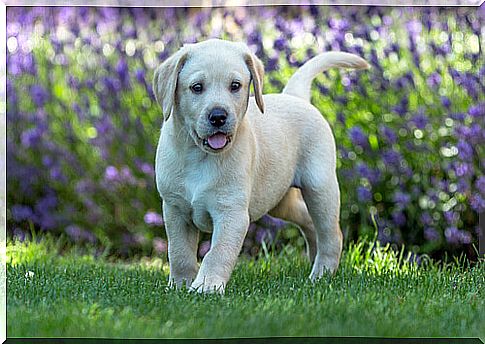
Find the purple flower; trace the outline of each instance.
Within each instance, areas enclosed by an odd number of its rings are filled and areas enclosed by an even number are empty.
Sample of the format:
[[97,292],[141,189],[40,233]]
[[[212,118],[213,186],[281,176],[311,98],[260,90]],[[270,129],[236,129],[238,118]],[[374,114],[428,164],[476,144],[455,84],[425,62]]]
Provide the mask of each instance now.
[[283,51],[286,49],[287,45],[287,39],[283,37],[279,37],[274,41],[273,46],[277,51]]
[[269,58],[266,64],[266,70],[269,72],[273,71],[278,70],[279,66],[279,61],[278,57],[272,57],[274,58]]
[[168,249],[168,245],[166,240],[165,240],[161,238],[157,237],[153,239],[153,247],[156,253],[158,254],[162,254],[167,253]]
[[31,87],[30,92],[31,97],[34,103],[37,107],[43,107],[44,105],[48,100],[49,95],[48,94],[42,86],[36,84]]
[[472,237],[470,233],[466,231],[462,230],[461,232],[460,230],[460,239],[461,243],[466,244],[470,244],[472,241]]
[[65,230],[66,234],[72,239],[75,241],[79,241],[81,237],[81,229],[79,226],[75,225],[70,225],[65,228]]
[[485,196],[485,176],[481,176],[476,180],[475,185],[476,189],[483,195]]
[[434,87],[432,88],[439,86],[441,82],[441,77],[436,71],[429,76],[427,80],[427,84],[431,87]]
[[349,26],[348,20],[335,18],[330,18],[328,22],[328,26],[333,29],[338,30],[346,30]]
[[460,193],[464,194],[468,191],[470,186],[468,180],[465,178],[461,178],[458,180],[457,187],[457,191]]
[[424,114],[424,111],[420,110],[412,119],[412,121],[418,129],[424,129],[428,123],[429,121],[428,117]]
[[401,154],[393,149],[391,149],[384,151],[382,154],[382,158],[385,164],[389,166],[389,165],[394,166],[399,166],[400,162],[401,162],[402,158]]
[[451,244],[455,245],[460,244],[470,244],[472,239],[471,234],[468,232],[461,230],[460,230],[455,227],[447,227],[445,231],[445,237],[448,243]]
[[365,134],[360,126],[355,126],[350,129],[349,136],[353,144],[356,145],[360,146],[364,148],[369,146],[367,135]]
[[32,217],[33,213],[32,208],[28,206],[20,205],[16,205],[12,206],[11,211],[12,217],[15,222],[19,222],[30,219]]
[[108,181],[114,181],[118,180],[119,176],[118,170],[113,166],[108,166],[105,171],[105,179]]
[[278,218],[273,217],[269,215],[264,215],[260,220],[261,224],[267,227],[278,229],[280,229],[286,225],[287,224],[285,221]]
[[393,196],[393,200],[399,208],[404,208],[409,204],[411,200],[411,196],[408,194],[401,191],[396,191]]
[[461,237],[459,231],[456,227],[447,227],[445,231],[445,237],[448,243],[453,244],[458,244],[460,243],[460,239]]
[[155,175],[154,174],[154,169],[152,165],[147,163],[140,163],[138,166],[139,170],[145,174],[151,176]]
[[391,216],[394,223],[395,224],[399,227],[401,227],[405,225],[406,223],[406,217],[403,212],[399,211],[394,211]]
[[422,30],[422,23],[416,20],[411,20],[413,21],[409,21],[406,25],[406,27],[409,33],[413,36],[418,35],[420,34]]
[[139,83],[144,84],[146,83],[145,75],[145,71],[142,69],[137,69],[135,73],[136,78]]
[[393,109],[396,113],[400,115],[401,117],[405,115],[408,110],[408,100],[405,96],[404,98],[402,98],[398,105],[394,106]]
[[39,200],[34,207],[36,213],[41,214],[49,211],[56,207],[58,203],[58,201],[57,197],[53,194],[48,194],[48,195],[39,199]]
[[132,174],[130,168],[126,166],[123,166],[121,169],[120,174],[119,174],[121,178],[120,178],[121,180],[119,181],[125,182],[131,185],[135,185],[136,184],[136,180]]
[[449,98],[444,96],[443,97],[442,95],[441,100],[442,105],[448,109],[450,108],[451,104],[451,102]]
[[429,213],[427,212],[423,212],[420,217],[423,224],[427,225],[431,225],[433,223],[433,219]]
[[477,194],[473,194],[470,198],[470,205],[476,212],[480,213],[484,211],[485,211],[485,200],[480,194],[476,193]]
[[148,211],[144,216],[144,222],[149,225],[159,226],[163,226],[164,225],[164,221],[161,215],[157,213],[152,211]]
[[472,173],[472,169],[468,163],[459,163],[455,164],[455,172],[458,177],[462,177]]
[[485,113],[485,103],[482,103],[482,104],[471,106],[468,111],[468,114],[473,117],[477,118],[482,117],[484,117]]
[[59,181],[66,181],[66,179],[60,167],[59,166],[55,166],[50,169],[49,174],[52,179],[52,180]]
[[106,90],[108,94],[115,94],[121,91],[122,86],[121,85],[120,81],[114,78],[110,77],[106,77],[102,78],[102,81]]
[[457,145],[458,151],[458,155],[462,160],[467,161],[471,161],[473,158],[474,151],[472,146],[465,141],[461,139],[460,139]]
[[358,186],[357,189],[357,197],[360,202],[368,202],[372,200],[372,192],[367,188],[363,186]]
[[371,184],[375,184],[379,182],[381,175],[380,171],[377,169],[373,169],[369,167],[364,163],[359,163],[357,166],[357,170],[361,177],[366,178]]
[[459,217],[459,215],[457,212],[451,211],[446,211],[443,213],[445,220],[446,220],[448,224],[454,224],[458,221]]
[[269,231],[265,228],[261,227],[258,227],[256,231],[256,233],[255,238],[256,242],[261,244],[263,241],[267,242],[272,240],[272,238]]
[[98,138],[104,139],[105,138],[113,131],[113,125],[110,118],[107,116],[103,116],[95,125],[98,134]]
[[41,139],[43,133],[41,129],[39,128],[29,128],[22,132],[21,137],[21,142],[24,147],[28,148],[37,146]]
[[424,236],[426,240],[431,241],[436,241],[440,239],[440,235],[435,229],[431,227],[427,227],[424,231]]
[[[448,116],[454,120],[461,122],[463,122],[465,118],[465,114],[463,113],[452,113]],[[454,127],[455,131],[456,131],[457,127]]]
[[72,240],[76,242],[83,241],[87,242],[94,243],[96,242],[96,238],[95,235],[88,231],[83,229],[77,225],[72,224],[72,225],[67,226],[64,230],[66,233]]
[[380,133],[381,133],[389,144],[393,144],[397,142],[397,135],[394,131],[394,130],[384,125],[381,125],[379,128]]
[[29,238],[29,237],[26,232],[21,229],[17,227],[16,227],[13,232],[13,236],[15,240],[17,240],[21,242],[23,242]]
[[484,143],[485,143],[485,127],[477,123],[475,123],[471,125],[469,134],[470,138],[470,143],[478,145]]

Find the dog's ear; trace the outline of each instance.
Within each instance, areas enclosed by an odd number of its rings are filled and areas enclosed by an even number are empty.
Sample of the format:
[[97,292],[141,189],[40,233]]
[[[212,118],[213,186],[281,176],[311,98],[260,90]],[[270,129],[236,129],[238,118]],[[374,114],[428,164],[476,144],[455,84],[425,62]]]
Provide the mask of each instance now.
[[187,58],[187,49],[183,48],[180,50],[165,61],[155,70],[152,84],[153,90],[156,100],[161,106],[165,122],[171,114],[175,101],[178,76],[181,69]]
[[251,53],[247,53],[245,56],[245,61],[248,68],[250,72],[253,84],[254,90],[255,99],[258,107],[263,114],[264,110],[263,93],[262,95],[263,88],[264,68],[262,63],[255,55]]

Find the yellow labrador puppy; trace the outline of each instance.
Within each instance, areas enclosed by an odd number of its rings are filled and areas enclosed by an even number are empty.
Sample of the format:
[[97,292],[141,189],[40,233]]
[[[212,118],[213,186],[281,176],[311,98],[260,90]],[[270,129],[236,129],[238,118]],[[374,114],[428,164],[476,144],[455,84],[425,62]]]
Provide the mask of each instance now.
[[[262,95],[264,70],[262,63],[244,44],[214,39],[195,44],[186,45],[156,69],[153,84],[154,93],[162,108],[165,120],[161,132],[156,155],[156,183],[163,202],[163,212],[168,240],[168,252],[170,267],[170,283],[180,287],[185,283],[198,292],[223,292],[239,255],[249,224],[267,213],[297,224],[305,236],[309,256],[313,264],[310,280],[319,279],[325,271],[333,272],[337,269],[342,248],[342,235],[339,225],[340,196],[336,172],[336,152],[334,139],[330,127],[319,111],[310,104],[310,89],[313,78],[319,73],[331,67],[368,68],[368,64],[358,56],[341,52],[329,52],[318,55],[303,65],[290,79],[282,94]],[[212,232],[211,247],[199,266],[197,262],[198,231]],[[250,83],[254,86],[254,97],[250,97]]]

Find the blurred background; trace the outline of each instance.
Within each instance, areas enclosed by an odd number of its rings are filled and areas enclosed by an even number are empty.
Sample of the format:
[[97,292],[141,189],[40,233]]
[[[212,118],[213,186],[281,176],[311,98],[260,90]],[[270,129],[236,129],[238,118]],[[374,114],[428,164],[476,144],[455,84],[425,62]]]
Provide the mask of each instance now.
[[[338,169],[342,198],[341,224],[346,243],[365,237],[413,251],[416,255],[427,254],[437,258],[462,253],[475,258],[478,244],[478,214],[485,211],[485,71],[482,52],[485,35],[485,8],[409,8],[287,6],[283,7],[195,8],[7,7],[7,233],[11,240],[31,240],[48,234],[75,245],[92,247],[119,257],[147,255],[165,256],[167,249],[160,201],[154,182],[154,156],[162,118],[161,110],[154,100],[151,83],[154,68],[184,44],[215,37],[245,42],[264,63],[266,70],[264,93],[279,93],[296,68],[321,51],[340,50],[362,55],[373,67],[368,71],[331,70],[319,76],[314,84],[312,100],[332,126],[338,149]],[[242,251],[254,257],[263,251],[305,247],[297,227],[267,216],[251,226]],[[209,237],[203,237],[198,254],[202,257],[209,248]]]

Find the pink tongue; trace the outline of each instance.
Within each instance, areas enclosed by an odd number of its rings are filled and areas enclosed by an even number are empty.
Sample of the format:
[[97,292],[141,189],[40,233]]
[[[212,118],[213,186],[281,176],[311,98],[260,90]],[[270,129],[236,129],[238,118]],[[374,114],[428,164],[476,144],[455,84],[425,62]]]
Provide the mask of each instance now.
[[218,133],[208,137],[207,141],[210,147],[214,149],[219,149],[223,148],[226,144],[227,142],[227,136],[221,133]]

